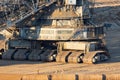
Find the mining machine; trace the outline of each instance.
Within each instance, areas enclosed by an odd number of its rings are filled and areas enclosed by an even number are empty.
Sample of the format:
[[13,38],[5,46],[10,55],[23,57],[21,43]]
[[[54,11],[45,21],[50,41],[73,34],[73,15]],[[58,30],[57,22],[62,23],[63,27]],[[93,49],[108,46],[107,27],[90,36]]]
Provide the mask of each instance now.
[[[34,2],[34,6],[33,11],[29,14],[30,18],[20,19],[22,21],[14,23],[15,27],[13,31],[13,36],[6,41],[6,43],[4,51],[2,54],[2,59],[6,59],[11,60],[9,59],[18,60],[22,60],[41,61],[46,62],[46,61],[50,62],[54,61],[64,63],[90,63],[92,64],[101,62],[109,59],[110,57],[108,50],[105,45],[104,40],[104,29],[102,25],[96,25],[93,21],[95,20],[92,18],[91,9],[90,2],[87,0],[31,0],[29,1]],[[23,3],[26,4],[28,3]]]

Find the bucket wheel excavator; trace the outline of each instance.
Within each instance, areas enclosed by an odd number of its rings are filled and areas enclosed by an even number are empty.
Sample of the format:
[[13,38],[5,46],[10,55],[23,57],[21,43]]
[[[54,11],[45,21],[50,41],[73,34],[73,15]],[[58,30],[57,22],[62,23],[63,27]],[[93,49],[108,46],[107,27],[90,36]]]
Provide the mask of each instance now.
[[[91,6],[89,1],[87,0],[31,0],[29,1],[34,2],[34,6],[33,10],[29,15],[22,20],[20,22],[16,22],[15,24],[15,28],[13,31],[13,37],[9,38],[6,42],[5,50],[4,51],[2,55],[2,59],[24,60],[45,61],[53,61],[65,63],[88,63],[92,64],[104,61],[109,59],[111,57],[110,56],[103,40],[104,40],[104,30],[102,25],[95,25],[93,22],[91,11]],[[23,3],[26,4],[28,3]]]

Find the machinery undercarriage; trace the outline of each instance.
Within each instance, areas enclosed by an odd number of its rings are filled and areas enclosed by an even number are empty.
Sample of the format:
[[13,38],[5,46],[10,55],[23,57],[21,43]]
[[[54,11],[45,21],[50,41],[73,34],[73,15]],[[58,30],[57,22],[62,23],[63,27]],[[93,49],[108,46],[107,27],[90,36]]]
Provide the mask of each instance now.
[[[53,61],[65,63],[96,63],[107,60],[111,57],[110,56],[106,48],[101,41],[101,40],[94,40],[89,41],[85,40],[81,41],[44,41],[28,40],[23,40],[19,39],[15,40],[15,39],[12,40],[13,39],[9,40],[8,46],[5,48],[9,48],[6,50],[7,51],[3,53],[2,58],[3,59],[12,60],[10,59],[17,60],[26,60],[37,61],[41,61],[46,62],[46,61],[50,62]],[[95,48],[91,46],[94,45],[95,47]]]
[[38,15],[29,20],[25,21],[24,24],[18,23],[16,24],[16,28],[13,33],[13,37],[6,42],[5,51],[2,55],[2,59],[24,60],[43,61],[53,61],[67,63],[82,63],[80,62],[87,63],[95,63],[107,60],[111,57],[110,56],[106,47],[103,41],[104,34],[104,30],[102,26],[100,24],[99,26],[92,23],[90,11],[90,8],[88,0],[49,0],[52,1],[50,2],[55,1],[49,5],[44,6],[40,11],[36,13]]

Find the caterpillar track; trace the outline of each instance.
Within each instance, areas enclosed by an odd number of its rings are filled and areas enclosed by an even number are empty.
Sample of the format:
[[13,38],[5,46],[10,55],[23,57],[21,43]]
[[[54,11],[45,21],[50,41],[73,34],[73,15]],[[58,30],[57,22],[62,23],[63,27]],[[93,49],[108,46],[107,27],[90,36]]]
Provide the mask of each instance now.
[[56,60],[58,62],[62,62],[67,63],[65,62],[72,63],[78,63],[82,62],[81,58],[79,57],[82,57],[83,54],[80,52],[75,51],[77,52],[73,51],[75,52],[66,51],[62,51],[64,52],[58,53]]
[[48,50],[50,49],[46,50],[42,49],[44,50],[38,50],[32,49],[34,50],[24,49],[11,49],[7,50],[7,51],[3,53],[2,58],[2,59],[7,60],[25,60],[38,61],[51,61],[55,60],[53,56],[55,54],[55,50]]
[[[97,49],[93,50],[89,50],[91,49],[90,45],[93,44],[91,45],[96,45],[99,43],[97,42],[71,42],[70,40],[70,42],[58,43],[61,44],[62,45],[62,49],[61,51],[59,48],[61,48],[61,47],[58,47],[58,49],[59,50],[50,48],[34,49],[22,49],[18,48],[14,49],[10,49],[3,53],[2,58],[3,59],[11,60],[9,59],[18,60],[26,60],[37,61],[50,62],[54,61],[64,63],[87,63],[92,64],[107,60],[111,57],[110,56],[106,50],[105,49],[101,50],[102,49],[101,47]],[[71,50],[73,48],[72,44],[79,45],[75,47],[74,48],[75,49]],[[77,47],[80,46],[82,47]]]
[[[98,54],[93,52],[93,53],[92,52],[85,55],[85,57],[83,53],[80,53],[80,52],[68,52],[68,51],[63,52],[60,55],[57,55],[57,58],[56,59],[57,62],[62,62],[62,63],[87,63],[87,64],[95,64],[95,63],[98,63],[109,59],[109,58],[107,55],[99,55],[99,56],[97,55]],[[99,57],[99,59],[98,58]],[[67,52],[67,53],[66,52]]]

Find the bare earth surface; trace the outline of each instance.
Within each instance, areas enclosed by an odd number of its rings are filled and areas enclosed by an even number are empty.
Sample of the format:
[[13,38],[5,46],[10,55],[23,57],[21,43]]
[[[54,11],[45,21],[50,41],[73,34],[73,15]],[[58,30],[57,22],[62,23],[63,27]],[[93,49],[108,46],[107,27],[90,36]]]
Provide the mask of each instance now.
[[97,24],[106,23],[111,23],[112,25],[110,29],[106,31],[106,35],[107,45],[111,55],[111,59],[110,60],[103,63],[97,64],[96,65],[92,64],[82,64],[84,63],[78,64],[66,64],[53,62],[49,63],[38,62],[24,61],[10,61],[0,60],[0,74],[33,74],[56,74],[61,73],[59,74],[66,73],[73,73],[90,74],[98,74],[115,73],[120,73],[120,40],[120,0],[94,0],[96,1],[96,5],[94,6],[98,7],[95,9],[94,15],[95,13],[94,17],[96,17],[96,22]]

